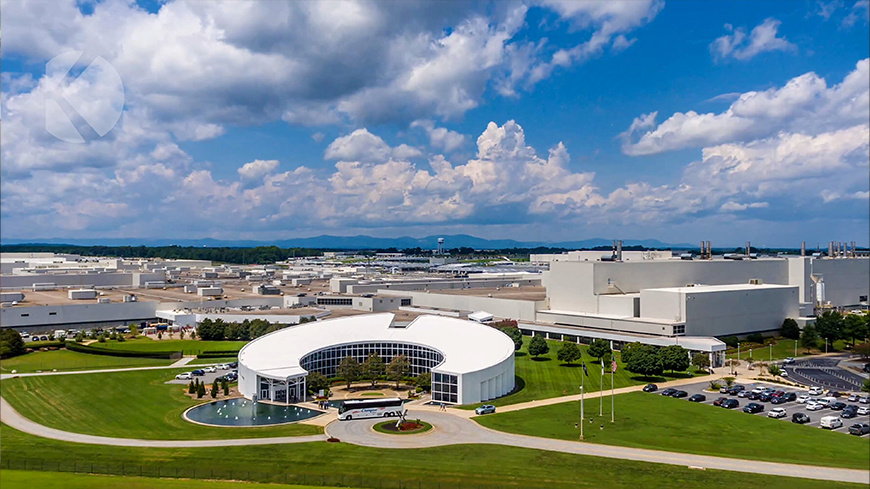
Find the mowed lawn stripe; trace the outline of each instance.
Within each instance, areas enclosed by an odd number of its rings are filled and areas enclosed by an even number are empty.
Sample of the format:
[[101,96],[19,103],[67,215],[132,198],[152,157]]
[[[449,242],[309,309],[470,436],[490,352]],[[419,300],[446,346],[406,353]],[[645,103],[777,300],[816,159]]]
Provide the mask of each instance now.
[[[604,418],[597,416],[598,400],[586,404],[585,437],[586,442],[717,456],[790,463],[864,469],[870,469],[870,440],[745,413],[648,393],[636,392],[615,396],[615,423],[611,423],[609,398],[604,402]],[[527,435],[572,440],[579,439],[579,431],[575,426],[579,421],[579,402],[565,403],[474,418],[482,425],[497,430]]]
[[170,365],[173,361],[161,359],[126,357],[115,357],[103,355],[95,355],[65,350],[54,350],[56,351],[35,352],[2,360],[0,364],[0,370],[4,373],[10,373],[14,370],[19,373],[56,370],[60,371],[97,369]]
[[185,355],[192,355],[199,354],[205,351],[239,351],[248,341],[207,341],[186,339],[182,340],[169,339],[165,340],[155,340],[145,337],[139,337],[137,338],[121,342],[109,340],[104,343],[93,343],[88,346],[96,348],[141,351],[145,352],[164,351],[183,351]]
[[188,408],[208,400],[207,396],[200,400],[192,399],[184,395],[185,385],[164,384],[182,370],[167,369],[159,370],[85,374],[70,376],[36,376],[2,380],[2,395],[19,413],[35,422],[58,429],[80,433],[113,437],[149,439],[214,439],[306,435],[322,433],[322,428],[308,425],[295,424],[269,427],[223,428],[202,426],[183,420],[182,413]]
[[230,478],[264,482],[289,480],[311,483],[326,478],[334,485],[393,488],[404,487],[470,489],[523,488],[569,489],[584,488],[634,489],[649,487],[660,489],[681,489],[696,487],[741,487],[750,478],[753,484],[769,489],[857,488],[861,485],[712,470],[693,470],[686,467],[594,457],[496,445],[461,445],[405,450],[368,448],[341,443],[308,443],[289,446],[272,445],[210,448],[182,448],[178,449],[111,447],[66,443],[31,436],[2,425],[1,430],[0,460],[16,467],[24,459],[50,466],[59,462],[71,466],[74,460],[119,471],[124,463],[128,474],[143,465],[146,473],[155,475],[158,465],[163,474],[174,474],[177,469],[180,478],[189,476],[195,467],[199,475],[214,470],[214,478]]
[[155,478],[128,476],[113,476],[50,472],[43,472],[16,470],[4,470],[2,473],[3,489],[28,489],[34,487],[42,489],[114,489],[122,486],[126,489],[315,489],[321,486],[310,486],[275,484],[253,484],[249,482]]

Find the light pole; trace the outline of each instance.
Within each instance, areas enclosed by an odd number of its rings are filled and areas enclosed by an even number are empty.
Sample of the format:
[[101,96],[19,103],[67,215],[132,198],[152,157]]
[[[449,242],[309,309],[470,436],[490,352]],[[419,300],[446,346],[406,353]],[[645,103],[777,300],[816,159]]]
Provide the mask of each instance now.
[[797,357],[797,350],[798,340],[795,340],[794,352],[794,356]]
[[828,349],[828,347],[827,338],[824,338],[825,342],[825,352],[827,355]]
[[769,347],[769,362],[772,362],[772,344],[770,344]]

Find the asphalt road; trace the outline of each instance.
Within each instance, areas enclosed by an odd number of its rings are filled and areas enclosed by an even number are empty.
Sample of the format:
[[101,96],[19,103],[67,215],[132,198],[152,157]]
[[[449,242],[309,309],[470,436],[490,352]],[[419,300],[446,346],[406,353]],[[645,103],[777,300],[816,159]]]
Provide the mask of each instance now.
[[[787,413],[786,417],[776,419],[781,422],[791,422],[792,415],[799,412],[806,413],[812,421],[803,426],[809,428],[814,427],[820,429],[820,418],[824,416],[839,416],[843,411],[835,411],[828,408],[816,411],[808,411],[805,404],[794,402],[788,402],[780,404],[765,403],[757,400],[752,400],[726,394],[707,392],[703,388],[710,386],[708,382],[684,385],[677,388],[688,392],[688,397],[674,400],[676,402],[685,402],[691,396],[695,394],[704,394],[707,400],[701,403],[712,405],[713,401],[719,397],[724,397],[738,400],[740,406],[734,409],[742,411],[747,404],[754,402],[764,405],[764,412],[752,414],[744,413],[748,416],[755,416],[768,417],[768,413],[772,408],[779,407],[785,408]],[[849,419],[842,419],[843,426],[832,431],[848,434],[848,427],[853,424],[861,422],[870,424],[870,415],[864,415]],[[788,387],[775,384],[759,383],[743,384],[748,391],[757,386],[770,387],[776,387],[788,392],[794,392],[799,396],[808,392],[806,390]],[[847,404],[855,404],[859,406],[870,406],[870,404],[850,403],[843,397],[838,400]],[[660,395],[661,389],[650,395]],[[824,397],[820,395],[810,397]],[[870,435],[862,435],[869,438]]]

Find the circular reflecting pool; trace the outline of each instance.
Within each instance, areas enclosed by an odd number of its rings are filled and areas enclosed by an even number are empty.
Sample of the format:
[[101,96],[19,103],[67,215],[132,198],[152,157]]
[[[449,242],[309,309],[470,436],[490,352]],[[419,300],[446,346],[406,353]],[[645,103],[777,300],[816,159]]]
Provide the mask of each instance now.
[[217,401],[192,408],[185,413],[185,417],[192,421],[205,424],[223,426],[261,426],[287,423],[299,421],[315,417],[324,413],[320,411],[291,405],[279,405],[264,403],[255,403],[250,400],[241,398]]

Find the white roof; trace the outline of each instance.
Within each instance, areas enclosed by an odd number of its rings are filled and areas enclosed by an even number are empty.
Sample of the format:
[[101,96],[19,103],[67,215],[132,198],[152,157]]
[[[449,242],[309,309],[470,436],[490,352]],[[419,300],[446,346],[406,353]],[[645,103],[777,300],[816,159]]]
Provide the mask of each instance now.
[[477,311],[468,315],[468,318],[475,321],[487,321],[493,319],[493,314],[489,313],[485,311]]
[[514,354],[514,343],[509,337],[494,328],[467,320],[431,315],[419,316],[405,327],[392,327],[394,315],[389,313],[345,317],[306,323],[276,331],[252,341],[242,348],[239,354],[239,362],[262,375],[281,379],[307,373],[300,365],[301,358],[310,353],[331,346],[364,342],[399,342],[429,347],[439,351],[444,355],[444,361],[434,368],[438,371],[459,374],[474,372],[497,364]]
[[704,285],[696,285],[688,287],[670,287],[643,289],[646,290],[671,292],[686,293],[711,293],[729,291],[758,290],[761,289],[778,289],[797,288],[797,285],[763,284],[750,284],[745,284]]

